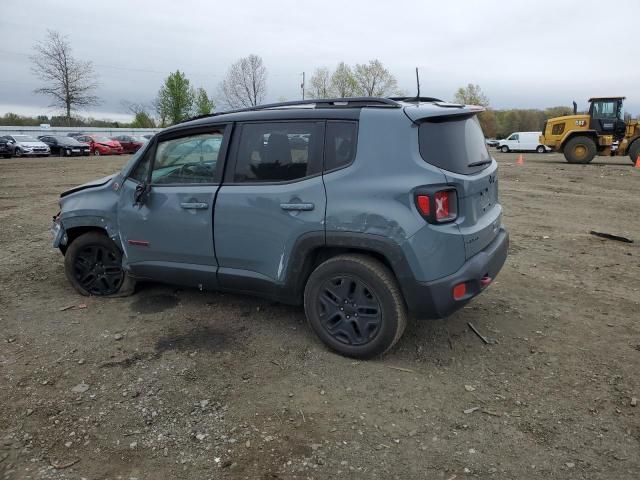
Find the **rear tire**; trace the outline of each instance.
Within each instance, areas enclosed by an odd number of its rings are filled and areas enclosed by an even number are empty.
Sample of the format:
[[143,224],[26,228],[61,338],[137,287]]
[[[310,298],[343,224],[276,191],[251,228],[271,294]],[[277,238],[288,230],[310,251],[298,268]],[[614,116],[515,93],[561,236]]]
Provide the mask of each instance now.
[[640,156],[640,139],[636,139],[631,145],[629,149],[629,156],[633,165],[635,165],[636,162]]
[[503,153],[509,153],[510,150],[508,146],[505,145],[505,146],[500,147],[500,151]]
[[582,136],[577,136],[568,140],[564,147],[564,156],[568,163],[579,164],[586,164],[592,161],[595,157],[597,153],[596,144],[590,137]]
[[544,146],[540,145],[536,148],[536,152],[540,154],[542,154],[546,152],[546,150]]
[[86,296],[123,296],[132,294],[135,287],[135,281],[122,269],[122,253],[115,243],[103,233],[93,231],[81,235],[70,244],[65,253],[65,274],[68,280],[79,293]]
[[407,311],[402,294],[393,273],[382,263],[368,256],[353,254],[333,257],[319,265],[311,274],[305,287],[304,296],[305,311],[309,324],[323,343],[333,350],[347,357],[366,359],[384,354],[393,347],[403,334],[407,321]]

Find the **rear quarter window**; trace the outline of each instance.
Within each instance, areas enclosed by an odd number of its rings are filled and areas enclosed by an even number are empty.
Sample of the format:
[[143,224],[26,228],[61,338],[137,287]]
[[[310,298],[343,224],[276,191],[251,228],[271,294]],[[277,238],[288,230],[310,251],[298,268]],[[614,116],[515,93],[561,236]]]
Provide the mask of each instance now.
[[491,163],[492,159],[487,149],[483,132],[477,117],[475,115],[462,117],[435,117],[419,124],[419,147],[421,156],[427,163],[451,172],[466,174],[472,174],[487,168]]

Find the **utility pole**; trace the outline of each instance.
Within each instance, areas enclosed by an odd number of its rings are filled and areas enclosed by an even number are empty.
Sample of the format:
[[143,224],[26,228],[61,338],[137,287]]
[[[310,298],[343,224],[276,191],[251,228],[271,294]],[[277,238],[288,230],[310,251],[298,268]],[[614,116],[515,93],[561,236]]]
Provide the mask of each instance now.
[[302,94],[302,99],[304,102],[305,98],[305,72],[302,72],[302,82],[301,86]]

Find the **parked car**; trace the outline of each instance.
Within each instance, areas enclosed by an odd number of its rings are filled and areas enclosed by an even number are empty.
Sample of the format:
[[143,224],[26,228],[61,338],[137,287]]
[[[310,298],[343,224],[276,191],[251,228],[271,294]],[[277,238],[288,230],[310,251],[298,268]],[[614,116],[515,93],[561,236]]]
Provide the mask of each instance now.
[[534,151],[538,153],[544,153],[550,151],[550,148],[540,144],[539,139],[541,132],[514,132],[505,139],[498,142],[497,148],[504,153],[512,151]]
[[48,146],[39,140],[29,135],[19,134],[15,135],[5,135],[4,137],[6,140],[12,151],[12,155],[17,157],[26,156],[50,156],[50,150]]
[[8,139],[4,137],[0,137],[0,155],[4,158],[11,158],[11,157],[13,153],[13,148]]
[[341,354],[365,359],[387,352],[402,335],[409,313],[420,318],[444,317],[461,308],[493,282],[507,257],[508,235],[502,224],[502,208],[498,200],[497,164],[487,150],[477,115],[483,109],[426,102],[412,103],[382,98],[362,98],[283,103],[197,119],[164,130],[134,155],[120,172],[61,193],[60,208],[52,226],[53,245],[63,252],[66,277],[81,295],[130,295],[138,278],[199,288],[255,294],[288,304],[303,305],[311,327],[324,343]]
[[499,141],[495,139],[486,139],[485,142],[488,147],[496,147],[499,145]]
[[87,135],[83,132],[71,132],[67,133],[67,136],[72,137],[76,137],[84,135]]
[[134,153],[144,145],[148,140],[140,136],[124,135],[118,135],[120,136],[110,137],[114,140],[118,141],[121,145],[124,153]]
[[151,140],[149,139],[153,138],[154,134],[146,134],[142,136],[148,140]]
[[87,144],[90,146],[90,150],[92,154],[97,156],[102,155],[108,155],[115,154],[119,155],[123,153],[123,149],[119,142],[104,136],[91,134],[93,135],[82,135],[75,138],[79,141]]
[[41,141],[49,146],[51,153],[64,156],[83,155],[88,156],[90,153],[90,148],[89,144],[79,142],[76,138],[67,136],[55,135],[47,135],[38,137]]

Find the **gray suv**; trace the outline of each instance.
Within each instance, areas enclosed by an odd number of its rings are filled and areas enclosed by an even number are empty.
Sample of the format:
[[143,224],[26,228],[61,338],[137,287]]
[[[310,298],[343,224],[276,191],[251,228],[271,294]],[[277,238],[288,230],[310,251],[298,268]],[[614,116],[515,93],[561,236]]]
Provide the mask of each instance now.
[[53,226],[54,244],[64,255],[67,280],[82,294],[108,296],[132,293],[137,279],[166,282],[203,289],[253,294],[289,304],[303,305],[310,325],[324,343],[341,354],[365,359],[387,352],[402,336],[409,314],[422,318],[444,317],[454,312],[487,287],[499,272],[507,257],[508,235],[501,222],[496,163],[489,154],[476,115],[483,109],[426,99],[393,99],[368,97],[280,103],[201,117],[163,130],[135,154],[119,173],[63,192]]

